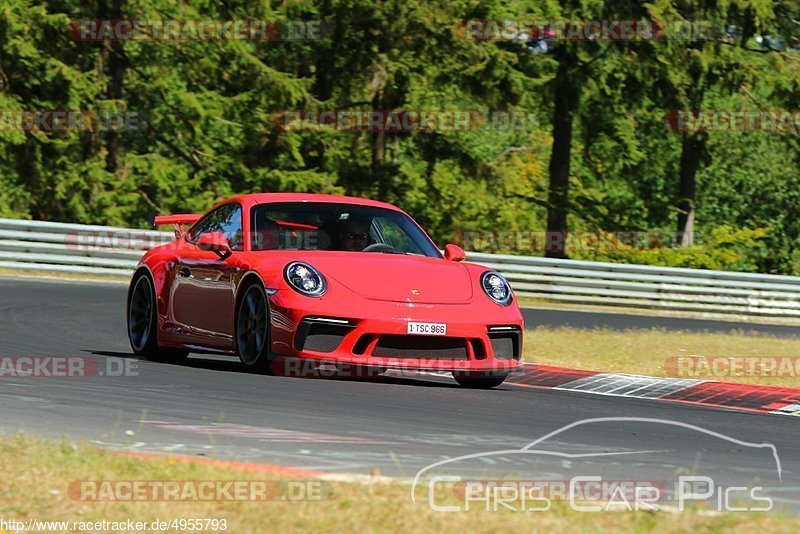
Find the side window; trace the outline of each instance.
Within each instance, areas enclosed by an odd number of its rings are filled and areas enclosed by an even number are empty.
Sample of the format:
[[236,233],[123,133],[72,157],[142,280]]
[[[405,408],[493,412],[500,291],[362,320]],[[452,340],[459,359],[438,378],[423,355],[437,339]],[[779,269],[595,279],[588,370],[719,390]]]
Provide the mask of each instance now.
[[239,204],[233,203],[221,206],[201,219],[191,230],[189,241],[195,244],[199,237],[206,233],[213,232],[221,232],[228,240],[232,250],[243,251],[244,245],[242,226],[242,211]]

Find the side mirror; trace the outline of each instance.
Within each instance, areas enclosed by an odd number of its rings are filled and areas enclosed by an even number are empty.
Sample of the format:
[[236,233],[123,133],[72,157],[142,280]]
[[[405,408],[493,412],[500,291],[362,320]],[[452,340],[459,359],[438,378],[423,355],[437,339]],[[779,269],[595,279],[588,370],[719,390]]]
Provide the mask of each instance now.
[[222,260],[230,256],[232,252],[228,241],[224,234],[220,232],[209,232],[200,236],[196,243],[198,248],[216,253]]
[[446,244],[444,251],[444,256],[446,260],[458,262],[466,259],[466,254],[464,250],[460,247],[454,244]]

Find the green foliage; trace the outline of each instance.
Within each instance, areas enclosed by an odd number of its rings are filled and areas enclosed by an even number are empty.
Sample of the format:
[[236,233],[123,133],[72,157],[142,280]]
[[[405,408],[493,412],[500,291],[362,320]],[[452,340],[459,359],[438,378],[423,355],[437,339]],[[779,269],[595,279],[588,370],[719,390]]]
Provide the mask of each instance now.
[[[119,132],[91,131],[41,132],[0,128],[0,217],[18,217],[143,227],[148,213],[201,211],[230,194],[259,191],[305,191],[369,196],[396,203],[415,217],[441,246],[464,230],[539,232],[545,230],[553,116],[553,80],[564,50],[575,64],[576,103],[568,211],[571,228],[580,231],[673,231],[682,135],[665,127],[664,114],[676,109],[800,109],[800,58],[789,46],[774,51],[756,43],[755,35],[782,35],[786,45],[796,38],[797,3],[773,0],[614,2],[453,1],[300,0],[276,4],[243,1],[89,0],[4,0],[0,6],[0,111],[41,110],[128,111],[141,119],[137,128]],[[800,274],[799,171],[800,135],[750,132],[726,133],[702,132],[703,160],[698,173],[697,230],[705,239],[689,248],[664,247],[639,253],[603,254],[577,250],[570,257],[709,268]],[[466,40],[456,27],[459,21],[472,18],[709,20],[717,29],[738,24],[744,31],[736,43],[728,39],[558,43],[547,53],[534,53],[523,42]],[[70,19],[210,20],[323,20],[333,25],[333,34],[316,41],[162,41],[74,42],[67,34]],[[519,129],[377,134],[366,132],[283,131],[274,120],[284,110],[460,110],[517,112],[530,119]]]
[[714,228],[708,236],[703,236],[693,245],[678,248],[665,239],[652,240],[649,246],[638,247],[631,242],[618,245],[614,251],[612,246],[597,247],[601,250],[588,250],[577,253],[574,257],[578,259],[679,267],[700,269],[727,270],[750,272],[759,272],[769,260],[770,252],[770,230],[766,228],[735,228],[723,225]]

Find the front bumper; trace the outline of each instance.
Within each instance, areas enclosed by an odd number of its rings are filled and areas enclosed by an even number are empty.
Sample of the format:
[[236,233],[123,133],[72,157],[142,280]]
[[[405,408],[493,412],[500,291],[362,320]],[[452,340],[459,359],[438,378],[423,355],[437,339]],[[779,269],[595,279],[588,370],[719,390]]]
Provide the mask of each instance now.
[[[349,366],[392,369],[453,371],[506,372],[520,368],[523,323],[521,314],[515,302],[508,306],[498,306],[490,301],[461,304],[432,304],[417,302],[397,302],[373,300],[350,294],[345,305],[340,299],[312,298],[300,295],[290,289],[282,289],[270,294],[271,350],[274,355],[290,361],[296,359],[322,363],[345,364]],[[407,328],[408,321],[447,324],[447,336],[408,335]]]

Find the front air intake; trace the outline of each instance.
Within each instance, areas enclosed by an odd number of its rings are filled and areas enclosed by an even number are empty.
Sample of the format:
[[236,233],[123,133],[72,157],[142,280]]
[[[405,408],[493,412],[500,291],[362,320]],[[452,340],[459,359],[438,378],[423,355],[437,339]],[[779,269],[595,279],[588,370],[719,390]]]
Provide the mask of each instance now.
[[435,359],[464,360],[468,359],[466,342],[464,338],[405,335],[381,335],[371,355],[377,357]]
[[302,350],[326,353],[332,352],[338,348],[345,335],[351,331],[355,327],[346,320],[341,319],[319,318],[304,318],[298,326],[296,335],[294,341],[294,346],[296,350]]
[[518,326],[495,326],[488,329],[488,335],[494,357],[501,360],[520,359],[521,353],[521,332]]

